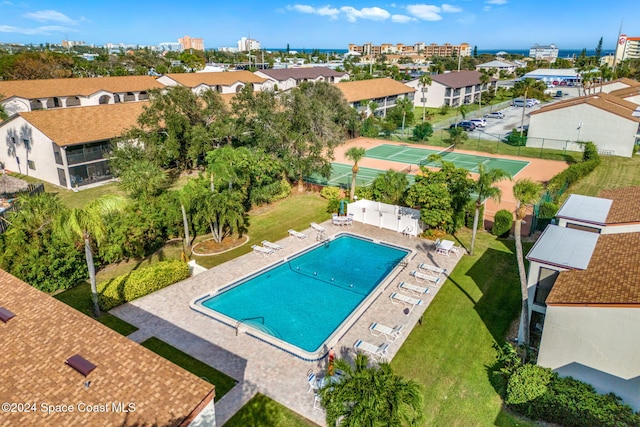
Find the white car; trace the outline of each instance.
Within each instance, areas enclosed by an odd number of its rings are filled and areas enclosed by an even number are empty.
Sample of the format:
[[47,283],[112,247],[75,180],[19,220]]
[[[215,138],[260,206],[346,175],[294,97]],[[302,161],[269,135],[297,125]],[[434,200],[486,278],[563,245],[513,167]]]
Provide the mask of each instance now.
[[494,118],[503,119],[505,114],[500,111],[495,111],[497,112],[492,112],[484,115],[485,118]]
[[479,127],[484,128],[487,124],[486,120],[482,118],[476,118],[469,120],[477,127]]

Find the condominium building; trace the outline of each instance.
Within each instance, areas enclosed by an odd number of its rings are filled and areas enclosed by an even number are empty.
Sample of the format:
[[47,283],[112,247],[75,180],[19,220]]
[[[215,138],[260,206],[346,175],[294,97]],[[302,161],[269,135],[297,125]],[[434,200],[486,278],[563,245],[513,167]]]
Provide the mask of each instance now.
[[238,47],[238,51],[241,52],[255,51],[260,50],[260,42],[257,40],[249,38],[243,37],[237,42]]
[[627,59],[635,59],[640,58],[640,37],[630,37],[626,35],[622,34],[619,38],[617,46],[616,45],[615,62],[618,63]]
[[471,56],[471,46],[467,43],[462,43],[459,45],[452,45],[448,43],[441,45],[433,43],[428,45],[423,42],[419,42],[412,45],[407,45],[400,43],[394,45],[390,44],[373,45],[372,43],[366,43],[362,45],[349,44],[347,49],[351,52],[356,52],[362,55],[369,56],[367,55],[378,56],[385,54],[415,55],[416,54],[428,57],[435,56]]
[[184,50],[194,49],[195,50],[200,50],[204,51],[204,38],[192,38],[186,34],[183,38],[179,38],[178,41],[182,46]]
[[534,58],[538,60],[545,60],[550,62],[554,62],[558,57],[559,50],[555,44],[545,45],[540,45],[536,44],[530,48],[529,57]]

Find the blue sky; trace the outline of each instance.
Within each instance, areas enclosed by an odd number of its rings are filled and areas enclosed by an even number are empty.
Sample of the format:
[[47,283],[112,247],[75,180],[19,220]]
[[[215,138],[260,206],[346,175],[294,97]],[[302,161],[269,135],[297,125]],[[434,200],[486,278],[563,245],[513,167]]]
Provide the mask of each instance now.
[[260,41],[265,48],[320,48],[346,49],[349,43],[399,43],[412,44],[416,42],[457,44],[466,42],[481,49],[528,49],[531,45],[555,43],[561,49],[594,49],[600,37],[604,37],[604,48],[613,50],[623,18],[623,32],[631,36],[640,36],[640,3],[636,0],[617,0],[606,2],[599,0],[568,0],[562,1],[540,0],[449,0],[445,3],[411,1],[407,3],[381,0],[341,0],[329,2],[272,0],[260,1],[253,0],[233,1],[210,0],[174,1],[99,1],[40,1],[0,0],[0,42],[35,43],[60,43],[62,39],[81,40],[91,44],[118,43],[154,45],[164,41],[175,41],[184,35],[204,38],[206,47],[235,46],[238,39],[249,35]]

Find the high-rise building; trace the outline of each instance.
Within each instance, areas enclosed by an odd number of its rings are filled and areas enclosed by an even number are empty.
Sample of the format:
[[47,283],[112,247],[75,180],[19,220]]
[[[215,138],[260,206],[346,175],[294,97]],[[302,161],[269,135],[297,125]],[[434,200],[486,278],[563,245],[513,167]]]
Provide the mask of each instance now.
[[622,33],[619,37],[618,42],[616,48],[615,59],[616,63],[620,62],[627,59],[635,59],[640,58],[640,37],[630,37]]
[[195,50],[200,50],[204,51],[204,38],[192,38],[186,34],[183,38],[179,38],[178,41],[182,46],[184,50],[194,49]]
[[384,54],[394,54],[407,55],[418,54],[426,57],[437,56],[471,56],[471,46],[467,43],[462,43],[458,45],[453,45],[446,43],[443,45],[438,45],[434,43],[427,45],[423,42],[419,42],[413,45],[406,45],[398,42],[396,45],[388,44],[384,44],[376,46],[371,43],[366,43],[362,45],[349,44],[347,49],[351,52],[356,52],[366,56],[371,55],[375,57]]
[[238,47],[238,51],[241,52],[255,51],[260,50],[260,42],[257,40],[249,38],[243,37],[237,43]]
[[529,57],[534,58],[538,60],[545,60],[550,62],[554,62],[558,58],[559,50],[554,44],[546,45],[540,45],[536,44],[530,48]]
[[75,46],[83,46],[87,44],[83,41],[76,41],[66,40],[62,40],[62,43],[61,43],[64,48],[71,48]]

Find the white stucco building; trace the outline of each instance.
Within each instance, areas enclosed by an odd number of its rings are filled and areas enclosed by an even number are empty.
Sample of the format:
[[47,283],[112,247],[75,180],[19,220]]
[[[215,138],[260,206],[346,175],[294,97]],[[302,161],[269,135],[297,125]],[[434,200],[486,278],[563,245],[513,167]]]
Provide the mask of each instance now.
[[527,142],[527,147],[541,147],[572,151],[583,151],[583,146],[577,142],[593,142],[601,154],[628,157],[633,155],[635,145],[640,143],[640,117],[634,116],[638,105],[625,99],[604,92],[549,104],[530,114],[530,121]]
[[0,81],[0,102],[10,116],[17,113],[42,109],[60,108],[109,104],[147,100],[149,98],[148,90],[165,87],[150,76],[120,76],[116,77],[76,78],[32,80],[14,80]]
[[417,107],[423,107],[438,108],[444,105],[455,107],[464,104],[470,104],[476,102],[480,99],[482,93],[489,91],[495,91],[497,84],[497,79],[491,77],[488,83],[482,83],[480,80],[482,73],[478,71],[461,71],[431,75],[432,83],[423,87],[418,78],[407,82],[407,86],[417,89],[414,99],[414,105]]
[[305,82],[327,82],[332,84],[349,80],[349,74],[343,72],[339,72],[327,67],[290,67],[292,68],[269,69],[261,70],[254,72],[254,75],[272,82],[274,89],[276,86],[279,91],[283,91],[291,89]]
[[615,393],[636,410],[640,410],[640,338],[637,331],[640,320],[640,259],[637,255],[640,244],[640,187],[604,190],[598,198],[571,194],[557,214],[558,225],[549,225],[527,255],[529,261],[528,284],[528,295],[531,337],[534,347],[539,345],[538,364],[552,369],[562,376],[570,376],[593,385],[599,393]]
[[386,116],[387,110],[394,107],[398,99],[405,98],[413,99],[415,89],[389,78],[380,78],[378,79],[362,80],[337,83],[336,85],[342,92],[347,102],[360,113],[367,112],[371,113],[370,108],[370,102],[374,102],[377,106],[372,113],[378,116]]
[[0,152],[0,160],[7,170],[24,174],[69,189],[105,181],[112,178],[109,163],[109,156],[112,148],[111,141],[135,125],[138,118],[147,102],[133,102],[82,107],[49,109],[19,113],[0,123],[0,143],[4,145]]
[[273,83],[248,71],[240,70],[238,71],[210,72],[192,73],[179,73],[165,74],[156,80],[164,86],[172,86],[181,85],[190,88],[194,93],[199,94],[209,89],[222,94],[234,94],[241,91],[244,86],[251,85],[256,92],[273,88]]
[[538,60],[546,60],[550,62],[554,62],[558,58],[559,50],[555,44],[545,45],[540,45],[536,44],[530,48],[529,57]]

